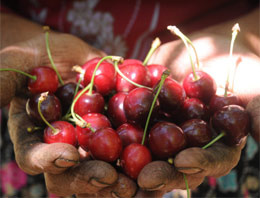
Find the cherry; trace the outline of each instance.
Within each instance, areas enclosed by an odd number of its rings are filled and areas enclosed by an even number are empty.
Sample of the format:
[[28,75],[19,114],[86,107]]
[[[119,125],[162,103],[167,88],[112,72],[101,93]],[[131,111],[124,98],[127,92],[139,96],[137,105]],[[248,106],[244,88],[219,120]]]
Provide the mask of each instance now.
[[152,159],[151,154],[149,150],[146,146],[137,143],[133,143],[129,145],[124,149],[120,158],[120,163],[124,171],[127,175],[133,179],[137,179],[138,176],[143,167],[152,161]]
[[173,79],[168,77],[163,84],[158,98],[160,103],[160,108],[165,112],[172,115],[176,114],[177,111],[178,113],[183,104],[186,97],[186,96],[185,92],[183,88],[178,82]]
[[76,147],[77,143],[76,134],[74,126],[68,122],[64,121],[54,121],[56,122],[52,122],[51,125],[54,128],[49,127],[49,126],[45,128],[44,133],[44,142],[49,144],[54,143],[59,143],[57,142],[70,144]]
[[[115,77],[116,75],[114,66],[110,63],[104,60],[104,61],[101,62],[97,69],[95,73],[94,80],[94,84],[96,91],[103,95],[108,95],[115,87]],[[97,62],[96,64],[94,60],[91,64],[89,62],[89,64],[85,71],[84,78],[84,84],[87,85],[90,83],[97,65]],[[101,58],[100,58],[98,62],[101,61]]]
[[141,61],[137,59],[126,59],[122,62],[124,63],[119,64],[119,68],[123,67],[121,66],[129,65],[133,65],[138,64],[142,65],[142,61]]
[[[129,65],[124,65],[120,67],[120,70],[122,74],[135,83],[140,84],[138,85],[148,86],[150,83],[150,77],[147,68],[140,64],[127,64]],[[118,92],[122,91],[123,92],[128,92],[137,87],[133,84],[128,81],[123,77],[119,74],[117,74],[116,79],[116,91]]]
[[154,156],[160,159],[166,159],[173,156],[186,147],[187,142],[184,134],[181,128],[174,124],[175,123],[167,122],[159,122],[152,127],[149,133],[148,144],[149,142],[149,147],[151,151]]
[[118,127],[116,131],[119,135],[123,145],[123,147],[125,147],[132,143],[137,143],[141,144],[143,135],[143,129],[141,127],[135,126],[131,124],[127,123],[125,123]]
[[[154,95],[152,91],[146,88],[136,88],[129,92],[129,93],[125,98],[124,102],[124,106],[125,114],[127,119],[130,123],[138,125],[143,126],[150,110],[153,101]],[[157,103],[155,108],[154,109],[154,115],[159,106],[159,103]]]
[[216,91],[216,85],[215,81],[210,75],[205,72],[201,71],[196,71],[197,79],[194,78],[194,73],[191,73],[186,76],[183,81],[183,87],[188,97],[195,98],[197,98],[204,102],[206,104],[208,104],[212,96],[215,95]]
[[85,150],[88,151],[90,137],[94,134],[94,132],[98,130],[99,129],[107,127],[111,127],[111,124],[109,120],[105,115],[98,113],[88,113],[82,117],[83,120],[90,125],[91,129],[87,127],[83,128],[77,125],[76,128],[76,132],[79,145]]
[[[104,107],[105,103],[104,98],[100,93],[96,92],[92,92],[92,94],[86,92],[82,94],[77,100],[74,107],[74,112],[78,114],[80,116],[82,116],[88,113],[101,113],[104,111]],[[75,97],[76,98],[83,90],[80,90]]]
[[65,113],[67,112],[71,105],[75,94],[75,89],[76,91],[77,84],[72,82],[69,82],[59,87],[55,93],[55,94],[59,99],[61,103],[62,108],[62,112]]
[[148,72],[150,76],[151,79],[150,82],[149,86],[152,87],[153,87],[160,81],[162,73],[166,70],[168,69],[168,68],[162,65],[156,64],[152,64],[145,66],[148,68]]
[[243,138],[248,135],[249,129],[249,116],[245,109],[241,106],[237,105],[228,105],[219,110],[212,116],[211,121],[213,128],[217,130],[215,131],[218,133],[224,133],[224,142],[229,145],[236,145],[240,143],[242,138]]
[[187,143],[187,147],[201,147],[210,142],[213,136],[213,134],[208,123],[203,120],[199,119],[190,119],[192,120],[188,120],[181,125],[181,127],[186,137]]
[[[59,100],[54,94],[50,93],[46,96],[48,97],[42,102],[40,109],[43,115],[48,122],[52,122],[60,119],[62,114],[61,109],[61,104]],[[45,124],[40,115],[38,111],[38,105],[39,99],[41,96],[41,94],[37,94],[32,96],[27,100],[26,107],[26,111],[31,120],[38,125],[43,125]]]
[[209,113],[209,109],[208,108],[203,102],[196,98],[188,98],[186,99],[185,100],[182,109],[182,118],[183,118],[185,122],[185,120],[196,119],[194,118],[201,119],[207,121],[209,121],[209,117],[210,117]]
[[108,105],[107,114],[110,120],[114,127],[118,127],[124,123],[128,122],[127,121],[125,114],[124,107],[124,100],[127,94],[128,93],[122,92],[118,92],[112,96],[109,100]]
[[89,145],[89,150],[93,158],[98,160],[102,160],[108,162],[112,162],[119,158],[120,155],[122,150],[122,143],[119,136],[114,129],[113,129],[109,127],[105,127],[105,128],[98,129],[90,138]]

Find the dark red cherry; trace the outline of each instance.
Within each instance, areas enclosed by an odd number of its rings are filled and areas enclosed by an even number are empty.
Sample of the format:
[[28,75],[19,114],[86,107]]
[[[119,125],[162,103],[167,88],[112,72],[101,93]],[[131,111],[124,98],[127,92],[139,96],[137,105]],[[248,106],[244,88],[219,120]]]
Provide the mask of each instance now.
[[190,119],[192,120],[188,120],[181,125],[181,127],[186,137],[187,143],[187,147],[202,147],[204,146],[212,140],[213,134],[208,123],[203,120],[199,119]]
[[216,131],[217,133],[221,133],[223,131],[225,133],[224,140],[226,144],[231,145],[236,145],[240,143],[242,138],[243,138],[248,135],[250,121],[249,116],[247,112],[242,106],[236,105],[228,105],[217,111],[212,117],[211,121],[213,128],[217,130]]
[[150,85],[148,86],[153,87],[161,80],[162,73],[166,70],[168,69],[168,68],[162,65],[156,64],[153,64],[145,66],[148,68],[148,72],[150,76],[151,80],[150,81]]
[[[116,75],[114,65],[106,61],[103,61],[99,66],[97,70],[96,69],[96,74],[94,78],[94,86],[96,91],[103,95],[108,95],[115,87],[115,79]],[[85,71],[84,80],[84,84],[87,85],[91,82],[92,76],[97,65],[97,63],[93,63],[89,65]]]
[[65,113],[67,112],[70,107],[72,103],[75,92],[75,90],[77,86],[77,84],[72,82],[69,82],[59,87],[55,93],[55,94],[59,99],[61,103],[62,107],[62,112]]
[[137,179],[138,176],[143,167],[152,161],[151,153],[147,147],[137,143],[133,143],[129,145],[124,149],[120,158],[120,163],[124,171],[127,175],[133,179]]
[[150,131],[149,134],[148,143],[149,141],[149,147],[152,153],[156,158],[161,159],[166,159],[175,155],[180,151],[185,148],[187,143],[186,140],[185,136],[181,128],[174,124],[175,123],[167,122],[159,122],[153,126]]
[[160,103],[160,107],[162,110],[163,111],[171,115],[173,115],[180,110],[183,104],[186,97],[186,96],[185,92],[183,88],[178,82],[171,78],[167,77],[161,89],[160,93],[158,97]]
[[[81,128],[80,126],[76,126],[76,132],[79,145],[85,150],[88,151],[90,137],[94,134],[94,132],[98,130],[99,129],[107,127],[111,127],[111,124],[107,117],[105,115],[98,113],[88,113],[81,118],[91,125],[91,129],[86,127],[87,128]],[[90,130],[92,129],[93,131]]]
[[201,119],[207,121],[209,121],[209,118],[210,116],[208,107],[200,100],[196,98],[189,98],[185,99],[182,109],[182,117],[185,122],[185,120],[196,119],[194,118]]
[[227,96],[221,95],[213,95],[211,98],[209,105],[209,109],[212,114],[213,114],[217,111],[221,109],[222,107],[233,104],[237,105],[241,105],[241,103],[238,97],[236,96],[232,93],[228,93]]
[[107,113],[108,117],[113,125],[113,126],[117,128],[118,127],[124,123],[128,122],[127,121],[125,114],[124,107],[124,100],[127,94],[128,93],[122,92],[118,92],[109,99]]
[[[102,113],[104,110],[105,103],[104,98],[100,93],[96,92],[92,92],[92,94],[89,94],[88,91],[87,91],[79,97],[75,104],[74,108],[74,112],[81,116],[82,116],[88,113]],[[81,92],[80,90],[75,97],[76,100],[76,98]]]
[[59,83],[58,78],[56,72],[52,68],[45,66],[40,66],[32,69],[33,70],[29,73],[32,75],[37,77],[36,78],[38,79],[34,80],[30,78],[28,80],[28,88],[31,93],[35,94],[45,92],[53,93],[57,90]]
[[77,144],[76,134],[74,126],[68,122],[64,121],[56,121],[51,123],[51,125],[58,131],[54,131],[49,127],[45,128],[44,133],[44,142],[49,144],[54,143],[65,143],[70,144],[74,146],[78,145]]
[[112,162],[119,158],[120,155],[122,150],[122,144],[121,140],[119,136],[115,131],[115,130],[109,127],[105,127],[107,128],[102,128],[97,130],[91,137],[89,146],[89,150],[93,158],[98,160],[102,160],[108,162]]
[[196,76],[197,74],[198,78],[199,79],[195,80],[194,77],[193,73],[188,74],[184,79],[183,82],[183,87],[188,97],[193,98],[197,98],[204,102],[206,104],[208,104],[211,98],[216,92],[216,85],[215,81],[210,75],[205,72],[201,71],[196,71]]
[[[150,82],[150,77],[148,71],[146,67],[140,64],[128,64],[130,65],[125,65],[120,67],[120,71],[129,79],[134,82],[141,85],[148,86],[149,86]],[[122,91],[123,92],[128,92],[137,87],[133,84],[129,82],[121,76],[122,75],[117,74],[116,79],[116,91],[118,92]]]
[[116,131],[119,135],[123,145],[123,147],[125,147],[132,143],[137,143],[141,144],[142,143],[143,133],[143,129],[141,127],[135,126],[131,124],[127,123],[125,123],[118,127]]
[[[130,123],[142,126],[144,126],[145,123],[151,107],[154,97],[154,95],[152,91],[146,88],[136,88],[129,92],[129,93],[125,98],[124,102],[124,106],[125,114],[127,119]],[[154,115],[157,109],[158,111],[158,103],[156,103],[155,108],[153,109]]]
[[[52,122],[60,119],[62,114],[61,105],[60,101],[59,100],[54,94],[50,93],[49,93],[46,98],[41,104],[40,109],[44,117],[48,122]],[[38,94],[31,96],[27,101],[26,106],[26,110],[27,114],[34,123],[38,125],[45,125],[45,124],[40,115],[38,111],[38,102],[41,95],[42,94]]]

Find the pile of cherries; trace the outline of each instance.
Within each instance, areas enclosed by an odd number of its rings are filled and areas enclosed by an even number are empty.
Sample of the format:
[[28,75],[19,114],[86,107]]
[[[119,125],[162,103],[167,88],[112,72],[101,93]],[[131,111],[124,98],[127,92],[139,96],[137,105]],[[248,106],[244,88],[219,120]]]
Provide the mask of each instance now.
[[210,75],[199,69],[195,70],[186,76],[181,84],[171,77],[166,67],[158,64],[148,64],[135,59],[128,59],[124,60],[120,57],[108,56],[103,58],[98,57],[90,60],[80,67],[79,72],[76,79],[77,83],[71,82],[62,84],[59,80],[55,70],[49,67],[36,67],[29,73],[36,78],[28,80],[28,88],[32,94],[26,105],[26,110],[28,115],[36,125],[44,128],[44,142],[48,143],[61,142],[70,144],[83,149],[94,159],[102,160],[110,163],[133,179],[137,179],[139,173],[145,165],[154,160],[167,160],[174,157],[180,151],[189,147],[199,147],[208,148],[207,144],[218,136],[224,137],[220,140],[229,145],[235,145],[240,143],[241,139],[248,134],[249,116],[234,94],[216,95],[216,83]]

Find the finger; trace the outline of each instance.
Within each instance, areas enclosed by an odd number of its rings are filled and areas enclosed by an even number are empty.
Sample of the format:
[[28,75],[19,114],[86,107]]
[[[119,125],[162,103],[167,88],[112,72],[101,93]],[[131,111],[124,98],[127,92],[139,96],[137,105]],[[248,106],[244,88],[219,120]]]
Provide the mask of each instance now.
[[210,176],[219,177],[225,175],[230,172],[230,170],[236,166],[240,158],[242,148],[244,147],[246,142],[246,138],[244,138],[242,142],[239,146],[228,146],[220,142],[217,142],[207,149],[203,149],[195,147],[186,149],[182,151],[175,157],[174,162],[175,167],[181,172],[189,174],[194,174],[199,172],[201,174],[205,176]]
[[60,143],[50,144],[46,144],[42,143],[42,137],[43,135],[41,131],[29,132],[27,130],[28,127],[34,128],[35,127],[30,120],[27,115],[25,111],[25,104],[26,100],[21,98],[15,98],[11,103],[9,113],[9,117],[8,124],[10,136],[12,141],[14,145],[14,149],[16,156],[16,160],[21,169],[22,169],[27,173],[32,175],[37,174],[44,172],[49,172],[55,174],[63,172],[66,169],[78,163],[79,159],[79,154],[76,148],[71,145],[67,144]]
[[164,193],[163,191],[151,191],[139,190],[135,196],[133,197],[138,198],[152,198],[163,197]]
[[[172,165],[171,165],[165,161],[154,161],[145,166],[140,173],[138,177],[138,184],[140,188],[146,191],[157,191],[168,192],[174,189],[185,189],[186,187],[184,179],[183,173],[177,171],[177,169]],[[188,179],[189,188],[193,189],[194,188],[201,184],[205,177],[200,175],[196,176],[190,175],[186,175],[187,181]]]
[[47,189],[50,192],[60,196],[64,196],[76,194],[81,195],[86,193],[95,195],[99,190],[112,185],[117,181],[118,175],[116,171],[113,166],[108,163],[102,161],[94,160],[85,161],[77,165],[72,167],[61,174],[55,175],[57,174],[50,174],[46,173],[45,178]]

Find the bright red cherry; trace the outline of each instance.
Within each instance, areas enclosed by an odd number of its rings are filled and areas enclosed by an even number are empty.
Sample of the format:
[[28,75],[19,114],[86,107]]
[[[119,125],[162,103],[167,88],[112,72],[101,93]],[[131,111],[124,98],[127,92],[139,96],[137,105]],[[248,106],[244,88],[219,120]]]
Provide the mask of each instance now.
[[149,143],[149,147],[153,155],[159,159],[166,159],[175,155],[180,151],[186,147],[187,141],[186,143],[186,138],[181,128],[174,124],[175,123],[167,122],[159,122],[152,127],[149,133],[149,137],[148,141]]
[[[99,129],[107,127],[111,127],[111,124],[109,120],[105,115],[98,113],[88,113],[81,118],[91,125],[91,129],[86,127],[87,128],[81,128],[80,126],[76,126],[76,130],[78,142],[81,147],[85,150],[88,151],[90,137],[94,134],[94,132],[98,130]],[[93,131],[90,130],[92,129]]]
[[202,147],[204,146],[212,140],[213,134],[208,123],[203,120],[199,119],[190,119],[192,120],[188,120],[181,125],[181,127],[186,137],[187,143],[187,147]]
[[53,93],[57,90],[59,83],[58,78],[56,72],[52,68],[45,66],[40,66],[32,69],[32,70],[30,73],[31,75],[36,76],[36,80],[34,80],[30,78],[28,80],[28,88],[31,93],[35,94],[45,92]]
[[151,80],[150,81],[150,85],[148,86],[153,87],[161,80],[162,73],[166,70],[168,69],[168,68],[162,65],[156,64],[153,64],[145,66],[148,68],[148,72],[150,76]]
[[124,123],[128,122],[127,121],[125,114],[124,107],[124,100],[127,94],[128,93],[122,92],[118,92],[110,98],[108,103],[108,107],[107,114],[110,120],[114,127],[118,127]]
[[195,98],[197,98],[204,102],[206,104],[208,104],[212,96],[216,93],[216,89],[217,87],[215,81],[210,75],[205,72],[201,71],[196,71],[196,74],[198,78],[196,81],[194,78],[194,74],[192,73],[188,74],[184,79],[183,82],[183,86],[188,97]]
[[77,142],[75,130],[74,126],[68,122],[64,121],[56,121],[51,123],[52,127],[54,127],[56,131],[56,132],[52,129],[49,127],[45,128],[44,133],[44,142],[49,144],[54,143],[66,143],[75,146],[77,145]]
[[[74,108],[74,112],[81,116],[82,116],[88,113],[102,113],[104,110],[105,103],[104,98],[100,93],[96,92],[92,92],[92,94],[89,94],[88,91],[87,91],[79,97],[75,104]],[[80,90],[75,97],[76,98],[81,92]]]
[[122,62],[124,63],[119,64],[119,68],[126,65],[134,65],[138,64],[142,65],[143,64],[142,61],[141,61],[137,59],[126,59]]
[[137,143],[141,144],[142,143],[143,133],[143,129],[141,127],[135,126],[131,124],[127,123],[125,123],[123,124],[117,128],[116,132],[118,133],[121,139],[123,146],[124,147],[125,147],[132,143]]
[[[114,65],[106,61],[103,61],[99,66],[96,72],[94,79],[94,86],[96,91],[103,95],[108,95],[115,87],[115,79],[116,75]],[[84,84],[87,85],[91,82],[92,76],[97,65],[95,62],[91,64],[86,68],[84,78]]]
[[120,138],[118,134],[112,128],[108,127],[104,128],[102,128],[97,130],[91,137],[90,141],[89,142],[89,150],[93,158],[98,160],[102,160],[108,162],[112,162],[119,158],[120,155],[122,150],[122,143]]
[[138,176],[143,167],[152,161],[151,153],[147,147],[137,143],[133,143],[129,145],[123,150],[120,160],[121,165],[125,173],[133,179],[137,179]]

